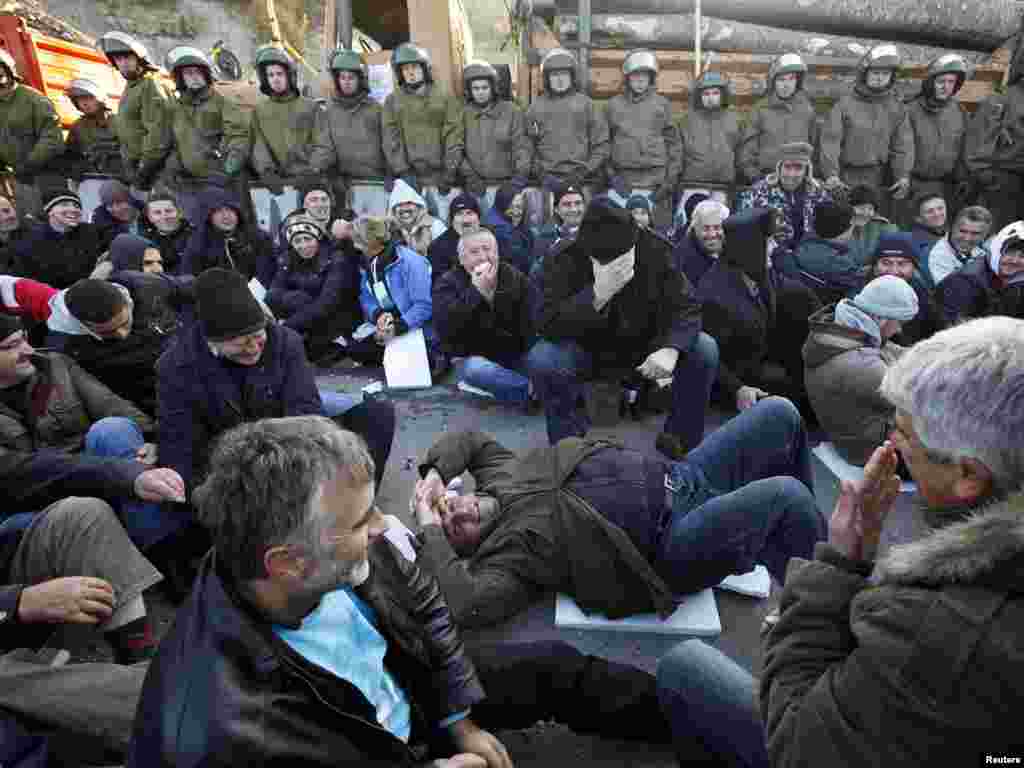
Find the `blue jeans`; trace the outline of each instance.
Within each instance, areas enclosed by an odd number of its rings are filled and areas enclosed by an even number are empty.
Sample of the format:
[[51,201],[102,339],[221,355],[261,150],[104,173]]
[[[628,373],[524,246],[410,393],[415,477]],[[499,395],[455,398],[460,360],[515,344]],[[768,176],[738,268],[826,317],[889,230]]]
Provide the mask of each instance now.
[[317,389],[321,400],[323,415],[329,418],[341,415],[345,413],[360,403],[362,399],[345,393],[321,389]]
[[[169,535],[182,529],[193,521],[188,511],[179,505],[140,501],[126,498],[109,500],[133,543],[141,550],[145,550]],[[95,422],[86,434],[84,453],[90,456],[129,459],[134,459],[138,450],[145,442],[141,431],[134,421],[123,417],[108,417]]]
[[764,563],[773,577],[782,584],[790,557],[812,558],[815,544],[824,539],[827,528],[814,498],[807,436],[798,410],[789,400],[771,396],[735,417],[709,436],[681,462],[672,463],[667,480],[673,509],[659,536],[654,567],[675,593],[691,593],[714,585],[730,574],[748,572],[758,563]]
[[525,360],[521,360],[519,364],[513,368],[505,367],[483,356],[470,356],[463,359],[456,364],[457,377],[470,385],[492,393],[499,402],[523,404],[528,400],[529,390],[529,380],[523,373]]
[[[582,402],[584,381],[598,376],[592,355],[573,341],[554,342],[542,339],[535,344],[527,355],[527,365],[537,393],[544,403],[549,442],[553,445],[565,437],[585,435],[590,425]],[[717,344],[710,335],[700,332],[689,349],[681,351],[673,376],[671,410],[664,427],[665,431],[676,435],[688,446],[697,446],[703,435],[704,421],[712,386],[717,376],[719,357]],[[633,368],[629,360],[624,360],[623,368]]]
[[757,768],[769,766],[764,727],[759,713],[757,685],[751,674],[719,651],[699,640],[690,639],[673,648],[659,662],[657,671],[658,693],[662,708],[672,725],[673,737],[681,747],[694,740],[699,742],[724,765]]

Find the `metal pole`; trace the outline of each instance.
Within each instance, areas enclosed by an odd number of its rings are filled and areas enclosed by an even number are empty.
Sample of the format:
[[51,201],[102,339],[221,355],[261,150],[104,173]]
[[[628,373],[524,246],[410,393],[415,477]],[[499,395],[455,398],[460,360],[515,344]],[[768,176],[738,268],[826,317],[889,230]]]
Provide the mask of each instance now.
[[581,82],[581,91],[588,93],[590,88],[591,76],[590,68],[591,54],[592,30],[591,0],[579,0],[578,14],[579,18],[579,50]]
[[336,0],[336,27],[339,46],[351,49],[353,41],[353,24],[352,5],[351,0]]
[[695,54],[694,69],[694,79],[700,78],[701,73],[701,50],[702,46],[701,29],[701,0],[695,0],[694,25]]

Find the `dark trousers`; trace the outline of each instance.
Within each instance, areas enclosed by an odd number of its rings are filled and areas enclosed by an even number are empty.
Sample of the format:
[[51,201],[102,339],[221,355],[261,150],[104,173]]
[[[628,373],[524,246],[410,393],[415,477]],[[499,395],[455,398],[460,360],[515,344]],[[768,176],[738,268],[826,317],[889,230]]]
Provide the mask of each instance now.
[[[549,442],[553,445],[565,437],[585,435],[591,424],[582,405],[583,383],[601,376],[593,354],[572,341],[554,342],[542,339],[534,345],[527,357],[527,366],[536,391],[544,404]],[[673,376],[671,410],[665,425],[665,431],[679,436],[687,446],[696,446],[703,436],[704,420],[712,386],[718,371],[718,346],[711,337],[701,331],[688,350],[681,351]],[[634,363],[625,358],[623,368],[630,370],[642,361],[642,357]]]

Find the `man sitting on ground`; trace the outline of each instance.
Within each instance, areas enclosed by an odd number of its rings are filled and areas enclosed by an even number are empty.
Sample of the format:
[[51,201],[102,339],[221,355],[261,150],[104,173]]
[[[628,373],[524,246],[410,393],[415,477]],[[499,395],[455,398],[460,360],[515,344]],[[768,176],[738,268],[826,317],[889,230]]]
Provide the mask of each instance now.
[[[817,546],[814,561],[792,560],[780,604],[781,618],[766,638],[760,683],[719,651],[692,639],[667,656],[676,664],[670,677],[682,694],[675,704],[689,716],[685,732],[700,739],[726,765],[827,765],[837,768],[860,768],[865,765],[980,764],[996,761],[981,756],[1020,756],[1024,742],[1017,713],[1024,702],[1024,640],[1019,629],[1024,608],[1024,532],[1024,456],[1020,439],[1024,426],[1024,322],[1000,316],[958,325],[912,347],[886,372],[881,391],[896,412],[889,440],[874,451],[861,481],[844,483],[829,526],[829,542]],[[899,490],[897,455],[901,456],[918,488],[931,529],[918,540],[893,547],[877,560],[883,526]]]
[[730,209],[718,201],[708,198],[695,205],[688,219],[689,223],[684,237],[673,249],[672,260],[676,269],[687,277],[691,285],[696,286],[705,273],[720,255],[724,247],[724,233],[723,224],[730,214]]
[[12,274],[42,282],[59,289],[68,287],[77,280],[89,277],[106,246],[96,225],[82,222],[81,202],[78,196],[63,189],[49,191],[44,197],[43,210],[44,220],[37,223],[15,244],[11,270]]
[[859,288],[863,281],[862,271],[868,255],[863,249],[863,242],[853,239],[853,209],[845,203],[836,203],[829,200],[819,203],[814,210],[814,234],[805,235],[794,252],[781,252],[775,263],[784,274],[807,285],[823,303],[828,304],[838,301]]
[[581,405],[584,380],[601,378],[654,380],[672,377],[672,406],[664,428],[656,440],[657,449],[671,458],[680,459],[701,441],[706,410],[717,368],[717,349],[712,339],[701,331],[701,309],[686,278],[669,264],[669,243],[654,232],[638,229],[627,211],[608,201],[595,201],[588,209],[576,240],[568,241],[545,261],[537,331],[541,338],[529,353],[528,369],[545,409],[549,441],[553,445],[566,436],[585,436],[590,423]]
[[981,255],[946,277],[936,290],[936,295],[947,317],[953,321],[997,315],[1003,315],[1024,319],[1024,221],[1018,221],[1006,226],[992,240],[989,254]]
[[[947,205],[945,200],[940,194],[926,193],[918,198],[915,202],[916,216],[910,233],[912,238],[914,251],[922,261],[923,256],[928,253],[934,244],[947,236]],[[931,274],[924,274],[925,281],[931,281]]]
[[463,192],[452,201],[449,211],[449,227],[442,235],[431,242],[426,252],[426,256],[431,266],[432,285],[436,286],[449,270],[457,266],[459,262],[458,252],[460,240],[466,233],[479,228],[481,215],[479,203],[475,197]]
[[[826,530],[814,499],[806,434],[799,413],[788,400],[771,397],[741,414],[710,435],[681,462],[655,461],[611,441],[568,438],[519,458],[487,434],[469,431],[446,435],[426,454],[411,505],[423,530],[417,563],[437,578],[457,621],[464,626],[484,626],[507,620],[547,592],[568,592],[586,612],[598,612],[612,618],[656,611],[664,616],[674,609],[673,596],[713,586],[732,573],[745,573],[761,561],[781,584],[789,557],[809,557]],[[477,493],[445,499],[446,484],[466,470],[473,476]]]
[[923,265],[935,287],[950,274],[962,268],[972,259],[985,256],[986,251],[981,245],[988,237],[992,223],[992,214],[983,206],[968,206],[959,212],[948,235],[934,243],[930,249],[923,254]]
[[[67,498],[38,513],[27,527],[0,522],[0,703],[0,762],[13,766],[103,764],[121,761],[128,746],[133,719],[146,670],[144,665],[130,666],[153,657],[157,648],[142,593],[163,578],[130,541],[110,506],[96,498]],[[60,665],[53,648],[43,648],[60,625],[93,625],[113,649],[115,663],[100,662]]]
[[529,401],[530,383],[525,373],[525,356],[532,342],[530,281],[518,269],[499,258],[496,237],[488,230],[477,230],[462,236],[458,246],[459,266],[450,270],[434,287],[432,297],[435,313],[435,326],[443,348],[449,356],[463,358],[456,366],[459,379],[470,385],[492,393],[499,401],[522,405]]
[[840,300],[837,304],[824,308],[810,318],[811,330],[803,349],[805,380],[809,398],[822,427],[840,454],[848,462],[859,465],[866,463],[875,447],[883,441],[891,423],[892,408],[879,391],[885,373],[905,350],[890,340],[900,331],[902,323],[912,320],[918,309],[918,297],[909,284],[897,277],[887,275],[874,279],[851,299]]
[[199,515],[212,531],[215,547],[203,564],[193,595],[179,612],[145,681],[127,765],[131,768],[284,764],[306,768],[336,768],[342,765],[422,765],[436,755],[456,755],[428,763],[435,768],[511,768],[512,762],[501,742],[479,727],[519,728],[553,718],[580,732],[664,742],[671,736],[654,678],[638,669],[585,655],[565,642],[503,643],[477,650],[474,669],[437,583],[382,537],[388,525],[374,501],[374,462],[358,437],[319,417],[301,417],[249,423],[222,437],[205,482],[196,493]]
[[904,232],[885,232],[881,236],[865,271],[865,285],[876,277],[887,275],[898,277],[908,283],[917,295],[919,308],[916,317],[901,324],[901,329],[893,341],[903,347],[908,347],[946,327],[948,319],[933,289],[929,289],[921,275],[922,270],[918,254],[913,248],[911,234]]

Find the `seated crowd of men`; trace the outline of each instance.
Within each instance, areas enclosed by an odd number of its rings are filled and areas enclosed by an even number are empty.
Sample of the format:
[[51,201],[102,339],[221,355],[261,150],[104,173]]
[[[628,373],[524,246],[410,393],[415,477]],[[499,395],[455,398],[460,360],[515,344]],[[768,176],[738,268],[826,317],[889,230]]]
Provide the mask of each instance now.
[[[465,105],[436,87],[425,50],[405,43],[391,57],[397,86],[382,107],[369,97],[366,63],[345,49],[329,58],[336,93],[325,108],[300,94],[294,63],[277,47],[260,50],[256,64],[265,100],[248,117],[214,88],[206,55],[185,46],[167,55],[179,96],[163,94],[144,47],[115,31],[99,44],[128,82],[115,117],[88,80],[68,88],[83,118],[57,147],[46,123],[34,143],[0,148],[15,181],[0,202],[0,471],[7,505],[0,515],[0,764],[22,767],[124,760],[131,766],[384,764],[508,768],[512,757],[490,731],[553,718],[579,731],[673,744],[682,763],[865,765],[1021,753],[1014,704],[1020,702],[1024,455],[1024,233],[1001,144],[984,169],[968,144],[988,129],[984,109],[965,131],[955,96],[967,72],[959,56],[937,58],[917,100],[905,106],[892,91],[900,58],[892,45],[872,49],[818,135],[800,57],[787,53],[772,66],[769,98],[743,123],[729,107],[728,81],[712,71],[697,80],[683,129],[656,88],[657,58],[647,50],[626,57],[623,93],[600,110],[576,86],[576,59],[560,48],[543,59],[544,91],[526,111],[499,97],[495,69],[478,61],[465,68]],[[567,643],[463,642],[459,631],[499,624],[554,591],[609,617],[673,612],[677,596],[701,590],[762,562],[784,590],[759,681],[707,644],[689,640],[662,658],[656,675],[582,653]],[[423,458],[409,508],[420,528],[412,552],[396,545],[376,501],[396,429],[393,405],[317,388],[314,363],[379,365],[391,339],[421,329],[434,377],[447,372],[507,404],[544,407],[548,444],[519,457],[481,430],[444,435]],[[602,389],[622,408],[667,410],[653,456],[587,436]],[[846,460],[864,466],[864,480],[845,484],[829,521],[817,509],[806,423],[818,423]],[[901,475],[916,481],[934,530],[874,561]],[[54,624],[95,624],[113,648],[114,663],[58,665],[44,652]],[[0,50],[0,121],[45,111]],[[269,233],[236,191],[249,183],[277,197],[294,186],[299,206]],[[160,581],[180,608],[158,649],[143,593]],[[383,209],[358,215],[348,206],[375,188],[365,180],[385,180]],[[85,212],[74,183],[102,176],[97,210]],[[705,418],[713,399],[734,417],[705,437]],[[869,132],[849,114],[887,104]],[[475,492],[453,495],[448,485],[468,472]],[[1006,101],[1024,92],[1012,72]]]

